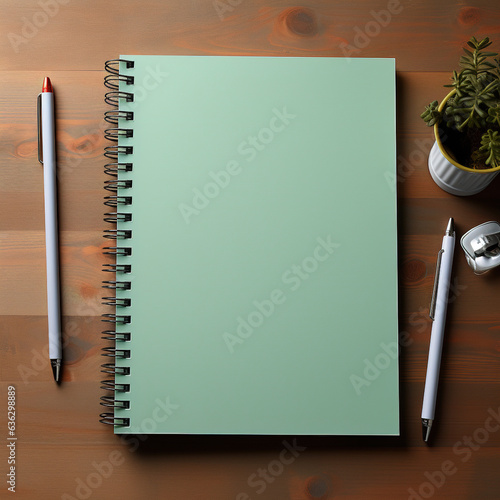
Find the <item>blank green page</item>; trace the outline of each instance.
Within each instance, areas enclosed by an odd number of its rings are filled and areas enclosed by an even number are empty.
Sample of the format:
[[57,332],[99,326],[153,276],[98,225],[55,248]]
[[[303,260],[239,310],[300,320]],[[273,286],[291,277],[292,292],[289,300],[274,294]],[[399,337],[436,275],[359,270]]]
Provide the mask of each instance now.
[[399,431],[398,373],[397,240],[395,176],[395,60],[383,59],[167,56],[120,56],[134,64],[120,63],[120,73],[134,79],[120,82],[120,91],[133,94],[133,102],[121,95],[118,108],[134,115],[120,114],[118,127],[132,132],[119,132],[120,163],[130,164],[133,170],[120,172],[118,196],[131,197],[131,204],[118,206],[117,212],[133,217],[119,216],[118,235],[132,238],[117,241],[118,246],[131,249],[131,255],[119,255],[116,262],[131,272],[117,272],[117,280],[131,285],[116,292],[121,304],[115,312],[131,322],[117,325],[117,332],[130,333],[130,340],[115,343],[125,357],[115,363],[130,374],[116,374],[118,407],[113,412],[123,425],[114,426],[117,433],[148,433],[322,435],[397,435]]

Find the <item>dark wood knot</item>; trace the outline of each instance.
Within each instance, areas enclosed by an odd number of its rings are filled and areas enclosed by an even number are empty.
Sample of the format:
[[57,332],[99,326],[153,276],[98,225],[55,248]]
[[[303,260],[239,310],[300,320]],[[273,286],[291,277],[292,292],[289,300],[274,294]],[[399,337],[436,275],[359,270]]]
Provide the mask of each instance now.
[[404,283],[414,283],[419,281],[423,279],[426,275],[426,264],[422,260],[416,259],[412,259],[407,261],[403,264],[402,272],[402,276]]
[[311,9],[300,7],[293,7],[288,9],[287,9],[280,14],[280,19],[284,24],[286,26],[287,30],[297,35],[306,37],[315,35],[317,32],[317,24],[316,17]]
[[458,17],[458,21],[460,25],[467,26],[474,25],[478,24],[481,20],[481,12],[479,8],[475,7],[462,7],[459,12]]
[[328,499],[331,491],[331,483],[328,477],[322,475],[314,476],[308,479],[306,485],[306,494],[308,499],[313,500],[324,500]]

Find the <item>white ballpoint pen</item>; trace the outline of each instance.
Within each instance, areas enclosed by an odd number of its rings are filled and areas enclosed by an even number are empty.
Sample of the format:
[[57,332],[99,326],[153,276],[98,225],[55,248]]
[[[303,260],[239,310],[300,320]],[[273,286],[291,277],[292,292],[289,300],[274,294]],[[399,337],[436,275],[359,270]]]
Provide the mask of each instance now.
[[455,242],[455,236],[454,219],[450,218],[438,257],[430,315],[433,321],[432,325],[426,376],[421,418],[424,442],[428,441],[434,419],[440,368],[446,316]]
[[47,298],[49,350],[49,356],[55,381],[59,383],[61,371],[62,357],[61,334],[60,294],[58,232],[57,202],[56,157],[54,103],[54,95],[51,80],[47,77],[43,81],[42,93],[38,95],[38,159],[43,166],[44,176],[45,231],[46,241]]

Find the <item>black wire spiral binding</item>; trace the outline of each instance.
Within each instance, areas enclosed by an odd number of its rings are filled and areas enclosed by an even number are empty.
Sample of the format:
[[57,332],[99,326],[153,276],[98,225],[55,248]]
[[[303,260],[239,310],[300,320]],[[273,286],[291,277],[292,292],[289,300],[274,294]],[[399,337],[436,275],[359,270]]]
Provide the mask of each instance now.
[[115,162],[117,163],[109,163],[105,165],[105,169],[104,170],[106,174],[111,176],[113,177],[117,177],[119,172],[124,171],[122,172],[127,172],[132,170],[132,164],[130,163],[121,163]]
[[129,392],[130,390],[130,385],[128,384],[118,384],[113,381],[112,381],[105,380],[101,381],[101,389],[105,390],[116,391],[125,392]]
[[119,264],[121,265],[115,264],[104,264],[103,267],[103,271],[111,272],[115,273],[117,272],[126,273],[130,273],[131,271],[131,265],[127,265]]
[[111,123],[115,125],[118,125],[118,121],[119,119],[132,120],[134,117],[134,113],[130,111],[110,110],[109,110],[105,112],[104,119],[109,123]]
[[[117,211],[104,213],[104,221],[114,225],[132,220],[132,213],[119,211],[119,207],[132,205],[132,196],[123,195],[123,190],[132,188],[132,180],[118,178],[122,172],[130,172],[133,168],[132,162],[123,161],[123,156],[133,154],[133,147],[118,144],[122,138],[133,138],[133,129],[124,127],[125,123],[134,119],[134,112],[119,110],[120,101],[133,102],[134,94],[119,89],[134,83],[134,76],[120,74],[120,64],[129,70],[135,66],[133,61],[116,59],[105,62],[105,69],[109,75],[105,75],[104,84],[110,91],[105,94],[105,102],[115,108],[105,112],[105,120],[114,127],[104,131],[105,138],[115,144],[105,147],[105,156],[111,161],[104,166],[104,172],[113,179],[105,181],[104,188],[111,194],[104,198],[104,205],[117,209]],[[112,307],[115,312],[102,315],[102,321],[112,325],[112,329],[102,331],[102,339],[111,342],[111,346],[102,348],[102,355],[114,361],[102,364],[102,372],[113,376],[130,374],[130,367],[116,365],[115,359],[130,359],[130,350],[116,347],[116,342],[130,342],[131,332],[116,332],[116,325],[125,325],[131,322],[130,315],[120,312],[131,306],[131,299],[113,296],[102,297],[103,304]],[[129,409],[131,404],[128,400],[117,397],[118,393],[130,392],[130,384],[117,382],[113,379],[101,381],[101,389],[111,391],[111,395],[101,396],[101,406],[113,409]],[[116,279],[102,281],[102,287],[109,290],[131,290],[131,282],[126,280],[126,275],[132,272],[132,264],[103,264],[103,271],[115,274]],[[126,257],[132,255],[132,247],[120,245],[121,241],[132,238],[132,230],[120,229],[106,229],[103,236],[121,246],[103,247],[103,255]],[[130,426],[130,418],[115,417],[114,411],[101,413],[100,418],[101,423],[117,426]]]
[[111,255],[130,256],[133,250],[129,247],[103,247],[104,252],[102,253],[105,255]]
[[118,240],[119,239],[130,239],[132,236],[132,231],[130,230],[121,230],[114,229],[110,230],[105,230],[104,233],[104,237],[110,239]]

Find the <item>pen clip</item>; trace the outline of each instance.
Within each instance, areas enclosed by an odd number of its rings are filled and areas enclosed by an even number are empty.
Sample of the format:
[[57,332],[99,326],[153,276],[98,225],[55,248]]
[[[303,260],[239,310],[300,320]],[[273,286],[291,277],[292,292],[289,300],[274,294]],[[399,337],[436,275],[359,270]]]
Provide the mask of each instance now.
[[442,255],[445,250],[441,249],[438,254],[434,283],[433,291],[431,300],[429,316],[433,321],[434,319],[435,310],[436,306],[437,292],[441,263]]
[[42,94],[40,93],[37,98],[37,120],[38,142],[38,160],[43,166],[43,156],[42,135],[41,111],[42,103],[41,98]]

